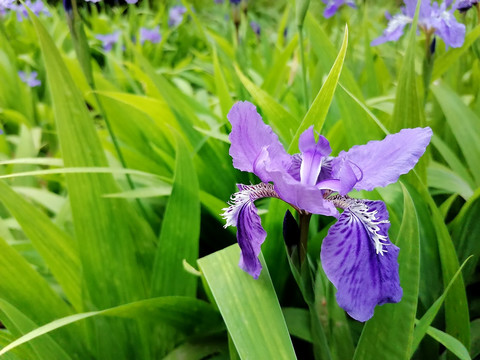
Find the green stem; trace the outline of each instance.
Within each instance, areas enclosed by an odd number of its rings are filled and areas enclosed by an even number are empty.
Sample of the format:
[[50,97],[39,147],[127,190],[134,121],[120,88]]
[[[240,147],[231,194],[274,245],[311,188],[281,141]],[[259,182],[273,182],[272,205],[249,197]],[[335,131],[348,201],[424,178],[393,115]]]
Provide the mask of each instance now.
[[303,85],[303,90],[304,104],[307,112],[309,108],[308,89],[307,83],[306,62],[304,50],[304,49],[303,26],[298,26],[300,53],[301,62]]
[[424,104],[426,104],[430,85],[431,77],[433,69],[434,61],[434,55],[431,51],[431,33],[427,31],[426,35],[425,52],[425,57],[423,67],[424,92]]
[[300,265],[301,267],[306,258],[307,252],[308,243],[309,225],[311,217],[311,214],[307,213],[307,214],[300,213],[299,221],[300,233],[299,257],[300,259]]

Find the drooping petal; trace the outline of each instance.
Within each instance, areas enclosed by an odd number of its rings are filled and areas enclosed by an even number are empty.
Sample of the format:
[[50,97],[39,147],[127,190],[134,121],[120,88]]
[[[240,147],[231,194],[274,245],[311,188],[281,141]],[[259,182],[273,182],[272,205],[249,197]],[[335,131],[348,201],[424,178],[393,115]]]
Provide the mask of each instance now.
[[338,179],[338,175],[342,170],[342,165],[349,162],[352,163],[361,170],[362,177],[356,184],[354,188],[358,190],[371,190],[377,187],[383,187],[389,184],[396,182],[401,175],[409,172],[413,168],[425,151],[430,141],[432,134],[432,130],[428,127],[424,128],[404,129],[398,133],[389,135],[381,141],[371,141],[365,145],[354,146],[347,152],[342,151],[337,158],[333,160],[332,167],[333,177]]
[[318,142],[315,142],[313,125],[301,134],[299,141],[299,146],[302,156],[302,160],[300,170],[300,183],[308,185],[316,185],[322,166],[323,161],[331,152],[331,148],[327,139],[321,135],[319,137]]
[[255,106],[246,101],[244,102],[237,102],[232,108],[227,116],[232,126],[232,130],[229,136],[231,144],[229,153],[233,160],[234,167],[243,171],[253,172],[264,182],[271,181],[264,169],[267,165],[272,169],[286,170],[290,167],[291,161],[291,156],[287,154],[277,135],[273,131],[270,126],[266,125],[257,111]]
[[452,12],[453,11],[440,11],[443,9],[440,9],[437,14],[434,24],[436,34],[443,39],[446,45],[455,48],[462,46],[465,38],[466,28],[464,24],[458,22]]
[[327,276],[337,289],[336,299],[338,303],[350,316],[359,321],[366,321],[373,316],[375,306],[387,303],[395,303],[400,301],[403,293],[399,281],[397,257],[400,250],[388,240],[388,229],[390,225],[388,221],[388,213],[383,202],[379,201],[364,201],[351,199],[352,205],[343,212],[336,224],[332,226],[322,244],[321,255],[322,266]]
[[247,185],[237,184],[239,192],[233,194],[228,208],[225,208],[222,216],[226,221],[225,227],[230,226],[237,226],[237,240],[241,250],[241,255],[239,263],[239,267],[256,279],[259,277],[262,267],[258,257],[261,250],[261,245],[264,241],[266,237],[266,233],[261,224],[261,220],[257,212],[257,209],[254,204],[255,200],[266,197],[278,197],[272,184],[261,183],[256,185]]

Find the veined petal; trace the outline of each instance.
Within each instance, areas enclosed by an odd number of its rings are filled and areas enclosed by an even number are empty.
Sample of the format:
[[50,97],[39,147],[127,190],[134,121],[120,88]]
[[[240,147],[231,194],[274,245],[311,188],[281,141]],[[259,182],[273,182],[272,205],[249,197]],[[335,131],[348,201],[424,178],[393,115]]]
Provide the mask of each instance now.
[[400,302],[403,292],[399,282],[398,265],[397,260],[399,249],[388,240],[388,229],[390,225],[386,208],[384,203],[380,201],[366,201],[350,199],[352,203],[342,214],[337,222],[330,228],[327,236],[322,243],[321,258],[323,268],[327,276],[337,289],[336,299],[338,303],[350,316],[359,321],[366,321],[373,316],[375,305]]
[[284,170],[290,168],[291,156],[287,154],[277,135],[273,131],[270,126],[264,124],[254,105],[246,101],[244,102],[237,102],[232,108],[227,116],[228,119],[232,125],[232,130],[229,136],[231,143],[229,153],[233,160],[234,167],[243,171],[253,172],[264,182],[271,181],[264,169],[267,165],[273,169]]
[[347,152],[342,151],[337,158],[333,160],[332,167],[333,177],[338,179],[338,174],[343,171],[341,166],[346,163],[355,164],[361,171],[362,177],[356,184],[354,188],[358,190],[371,190],[377,187],[383,187],[389,184],[396,182],[401,175],[409,172],[413,168],[425,151],[430,141],[432,134],[432,130],[428,127],[424,128],[404,129],[398,133],[389,135],[382,141],[371,141],[365,145],[354,146]]
[[299,148],[302,154],[302,160],[300,170],[300,183],[308,185],[316,185],[322,166],[323,161],[331,152],[331,148],[327,139],[321,135],[319,137],[318,142],[315,142],[313,125],[302,133],[299,139]]
[[257,185],[247,185],[239,184],[237,185],[240,191],[232,195],[229,207],[224,209],[222,216],[226,221],[225,227],[230,226],[237,226],[237,240],[241,250],[241,257],[239,263],[239,267],[256,279],[259,277],[262,267],[258,257],[261,250],[261,245],[264,241],[266,237],[266,233],[261,224],[261,220],[257,212],[257,209],[254,204],[255,200],[266,197],[279,197],[271,184],[262,183]]
[[435,33],[444,40],[445,44],[454,48],[460,47],[463,45],[465,37],[466,29],[465,25],[458,22],[455,17],[452,13],[452,11],[448,11],[439,11],[435,23]]

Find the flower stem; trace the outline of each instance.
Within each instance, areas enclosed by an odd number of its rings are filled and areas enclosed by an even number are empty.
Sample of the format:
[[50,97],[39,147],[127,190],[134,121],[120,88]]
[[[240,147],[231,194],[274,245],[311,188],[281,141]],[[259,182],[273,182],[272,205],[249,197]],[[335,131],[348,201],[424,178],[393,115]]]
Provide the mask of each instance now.
[[309,225],[311,217],[311,214],[300,213],[299,222],[300,233],[299,256],[300,262],[300,266],[302,265],[306,258],[308,242]]
[[305,108],[307,112],[309,108],[308,89],[307,83],[306,62],[304,48],[303,27],[304,26],[298,26],[299,39],[300,53],[302,73],[303,85],[303,93]]

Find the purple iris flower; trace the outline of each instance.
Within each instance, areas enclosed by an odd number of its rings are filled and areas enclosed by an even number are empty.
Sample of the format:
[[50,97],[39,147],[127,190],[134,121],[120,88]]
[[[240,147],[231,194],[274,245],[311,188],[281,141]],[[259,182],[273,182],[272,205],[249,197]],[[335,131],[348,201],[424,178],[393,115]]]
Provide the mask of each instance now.
[[36,87],[41,85],[41,82],[38,78],[37,80],[38,73],[35,71],[33,71],[29,74],[27,74],[23,71],[19,71],[18,74],[21,80],[25,83],[30,87]]
[[456,3],[455,8],[458,10],[463,13],[467,11],[472,7],[478,4],[478,0],[460,0]]
[[179,5],[171,8],[169,12],[169,19],[168,24],[171,28],[178,25],[183,21],[183,17],[186,11],[185,7],[181,5]]
[[26,0],[25,5],[19,4],[17,5],[13,4],[9,7],[17,12],[17,20],[20,22],[28,18],[28,14],[27,7],[37,16],[43,14],[47,16],[51,15],[42,0],[38,0],[34,2],[30,0]]
[[329,18],[333,16],[338,10],[341,6],[346,5],[347,5],[353,8],[356,8],[355,4],[353,0],[322,0],[326,5],[326,7],[323,14],[325,18]]
[[[266,236],[254,203],[258,199],[272,197],[285,201],[302,214],[317,214],[337,217],[338,221],[330,229],[322,244],[321,257],[323,269],[338,291],[336,296],[339,305],[358,321],[366,321],[373,315],[374,307],[389,302],[399,302],[402,296],[399,280],[397,259],[399,250],[388,238],[388,214],[384,202],[350,198],[347,193],[354,189],[367,191],[396,182],[401,175],[410,171],[424,153],[432,134],[431,128],[402,129],[399,133],[388,135],[383,141],[372,141],[364,145],[352,147],[348,152],[343,151],[336,157],[330,156],[331,150],[328,140],[320,134],[317,142],[312,127],[304,131],[299,138],[300,154],[289,155],[269,126],[264,124],[254,105],[248,102],[237,102],[227,116],[232,126],[229,138],[231,142],[230,153],[235,168],[254,173],[262,182],[256,185],[237,184],[239,191],[232,196],[229,206],[222,215],[226,221],[226,226],[236,226],[238,243],[242,251],[239,266],[253,277],[258,278],[262,268],[258,256]],[[341,215],[337,208],[343,209]]]
[[[464,24],[458,23],[453,13],[456,7],[452,7],[447,11],[447,7],[451,5],[452,0],[447,0],[439,6],[436,1],[432,4],[430,0],[420,0],[421,2],[418,22],[419,28],[427,34],[435,34],[444,40],[445,44],[454,48],[462,46],[464,41],[466,29]],[[381,36],[371,42],[372,46],[378,45],[387,41],[396,41],[402,36],[405,26],[413,21],[417,0],[404,0],[405,6],[401,9],[401,13],[393,16],[387,13],[386,16],[389,22],[387,27]]]
[[139,0],[124,0],[129,4],[136,4],[138,1]]
[[144,41],[149,41],[152,43],[158,43],[161,41],[162,37],[159,30],[158,26],[152,29],[143,28],[143,26],[140,30],[140,42],[142,45],[146,42]]
[[110,51],[113,47],[113,45],[117,43],[119,39],[120,35],[120,31],[116,31],[116,32],[109,34],[99,34],[94,37],[102,42],[103,49],[106,51]]

